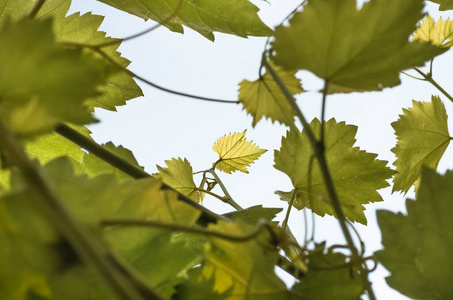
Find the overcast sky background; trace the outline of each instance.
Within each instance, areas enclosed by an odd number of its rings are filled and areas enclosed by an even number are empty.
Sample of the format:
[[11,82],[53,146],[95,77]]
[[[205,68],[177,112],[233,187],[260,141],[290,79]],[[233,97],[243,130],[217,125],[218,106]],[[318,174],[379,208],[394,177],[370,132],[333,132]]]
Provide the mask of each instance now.
[[[130,101],[116,112],[97,110],[95,115],[101,122],[90,127],[96,140],[101,143],[112,141],[133,151],[139,163],[149,172],[156,172],[156,165],[165,166],[164,160],[186,156],[195,171],[207,170],[218,157],[211,147],[217,139],[230,132],[241,132],[247,128],[246,137],[268,151],[249,169],[250,173],[219,174],[235,200],[244,207],[261,204],[267,207],[281,207],[286,209],[286,202],[280,201],[274,190],[292,190],[290,179],[284,174],[273,168],[273,150],[280,148],[281,138],[286,132],[286,127],[263,120],[252,129],[252,117],[246,114],[240,105],[211,103],[177,96],[162,92],[139,82],[146,96]],[[174,33],[165,28],[161,28],[149,34],[123,44],[120,49],[124,56],[132,61],[129,69],[151,81],[171,89],[208,97],[237,100],[238,85],[243,79],[256,80],[262,52],[266,38],[251,38],[247,39],[215,33],[216,41],[212,43],[197,33],[185,27],[185,35]],[[390,123],[397,120],[403,108],[411,107],[411,100],[430,101],[432,94],[439,95],[446,105],[447,112],[452,111],[452,104],[430,84],[401,75],[402,85],[380,92],[346,94],[328,96],[327,119],[334,117],[339,121],[359,126],[356,145],[366,151],[379,154],[378,159],[394,162],[394,155],[389,150],[395,146],[396,140]],[[73,0],[71,11],[91,12],[107,16],[101,28],[111,37],[125,37],[150,27],[152,23],[114,9],[94,0]],[[376,209],[388,209],[394,211],[405,211],[403,194],[391,194],[391,188],[380,190],[385,202],[367,205],[368,226],[356,225],[367,247],[367,253],[371,254],[381,248],[380,235],[375,216]],[[298,76],[307,92],[297,96],[298,103],[308,120],[320,116],[321,94],[314,92],[322,88],[322,81],[307,72],[299,72]],[[288,0],[257,1],[262,20],[272,28],[280,23],[282,19],[298,5],[300,1]],[[344,243],[344,239],[336,220],[331,217],[323,217],[316,220],[316,238],[318,242],[327,240],[329,244]],[[371,277],[378,299],[408,299],[387,286],[384,279],[387,273],[381,266]],[[448,91],[452,57],[451,51],[434,60],[434,79]],[[293,209],[289,225],[298,238],[303,238],[303,214]],[[214,198],[206,198],[204,205],[220,214],[233,210]],[[438,168],[442,173],[451,166],[452,150],[448,149]],[[436,12],[438,5],[429,3],[426,9],[435,20],[440,16],[447,18],[453,14]],[[282,212],[278,219],[285,218]]]

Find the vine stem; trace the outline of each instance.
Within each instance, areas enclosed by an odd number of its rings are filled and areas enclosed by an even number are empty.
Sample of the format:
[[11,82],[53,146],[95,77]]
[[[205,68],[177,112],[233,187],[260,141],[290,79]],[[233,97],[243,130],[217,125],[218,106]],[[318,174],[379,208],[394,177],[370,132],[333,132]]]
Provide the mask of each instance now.
[[35,18],[39,11],[42,7],[46,1],[47,0],[38,0],[34,6],[31,12],[30,11],[29,18],[31,19]]
[[[297,104],[292,94],[286,85],[269,63],[263,55],[263,63],[266,68],[283,93],[295,112],[301,122],[306,133],[319,164],[320,168],[331,203],[342,231],[352,255],[354,261],[357,262],[361,261],[359,253],[354,243],[351,235],[347,226],[345,216],[341,207],[340,203],[326,159],[325,154],[324,144],[315,137],[314,133]],[[376,298],[370,284],[367,273],[361,264],[359,266],[360,273],[362,277],[362,281],[370,299],[375,300]],[[326,97],[328,88],[328,81],[325,81],[325,85],[323,91],[323,100]]]
[[432,78],[432,73],[426,74],[416,67],[414,67],[414,70],[418,72],[425,80],[429,82],[434,86],[441,92],[451,101],[453,102],[453,97],[447,92]]
[[[41,196],[35,201],[41,201],[41,205],[48,219],[70,244],[82,259],[93,267],[115,295],[120,299],[140,300],[145,298],[134,285],[127,276],[127,274],[123,274],[114,264],[112,258],[112,254],[87,230],[80,224],[76,220],[65,207],[61,198],[55,187],[42,169],[31,161],[13,134],[0,122],[0,143],[2,147],[10,156],[23,175],[26,182],[33,189]],[[166,299],[149,287],[146,299]]]
[[213,176],[215,180],[219,185],[223,192],[227,198],[224,198],[225,202],[229,204],[237,210],[243,210],[243,208],[236,202],[235,202],[231,196],[223,183],[216,173],[213,166],[213,168],[209,169],[209,173]]

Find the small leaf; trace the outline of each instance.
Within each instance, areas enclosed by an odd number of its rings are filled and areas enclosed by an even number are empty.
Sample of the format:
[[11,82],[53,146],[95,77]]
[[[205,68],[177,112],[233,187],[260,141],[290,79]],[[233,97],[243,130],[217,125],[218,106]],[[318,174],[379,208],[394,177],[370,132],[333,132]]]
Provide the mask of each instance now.
[[325,300],[347,300],[360,299],[360,296],[363,292],[363,285],[359,274],[347,265],[347,259],[345,255],[341,253],[330,251],[325,251],[325,243],[317,245],[314,253],[308,257],[308,265],[310,266],[305,276],[300,282],[295,284],[292,289],[307,296],[308,299]]
[[452,37],[453,39],[453,22],[448,19],[444,21],[441,16],[436,24],[429,14],[427,15],[424,21],[420,23],[419,27],[414,34],[413,37],[414,40],[419,40],[423,42],[430,42],[434,45],[438,47],[446,48],[450,48],[453,44]]
[[[353,146],[356,141],[355,137],[357,130],[357,126],[347,125],[343,122],[338,123],[333,118],[325,124],[325,155],[340,202],[346,217],[350,220],[366,224],[367,221],[364,214],[364,204],[383,201],[377,190],[388,186],[387,180],[396,172],[386,167],[387,162],[376,159],[376,154],[368,153]],[[314,156],[313,151],[305,131],[300,132],[293,130],[287,132],[287,136],[282,138],[282,145],[280,151],[276,150],[274,154],[275,168],[283,172],[289,176],[297,192],[294,207],[300,210],[305,207],[312,209],[317,214],[322,216],[326,214],[335,215],[318,162]],[[319,120],[315,119],[309,124],[315,135],[319,135],[321,124]],[[283,192],[277,191],[283,201],[289,201],[291,197],[291,192]]]
[[219,154],[219,160],[215,163],[215,167],[220,170],[229,174],[236,171],[241,171],[248,174],[247,166],[248,167],[265,152],[268,150],[261,149],[253,143],[253,141],[248,142],[245,138],[246,129],[241,133],[235,133],[223,136],[213,146],[213,150]]
[[156,178],[162,178],[164,182],[173,188],[187,196],[197,202],[202,202],[204,194],[196,189],[197,187],[194,182],[193,175],[193,171],[192,167],[187,159],[176,158],[172,158],[172,160],[166,160],[165,162],[168,167],[164,168],[157,166],[159,173],[153,174]]
[[257,223],[259,219],[264,219],[270,222],[275,218],[277,214],[284,210],[281,208],[268,208],[261,205],[257,205],[243,210],[233,212],[224,215],[234,220],[238,220],[239,219],[244,221],[252,225]]
[[259,9],[247,0],[231,0],[227,1],[219,0],[201,0],[195,1],[187,0],[183,0],[180,8],[176,13],[176,17],[169,21],[167,20],[175,11],[180,0],[100,0],[100,1],[119,9],[140,17],[146,20],[151,19],[162,24],[173,31],[183,33],[183,25],[184,25],[198,32],[210,40],[214,40],[214,31],[237,35],[241,37],[254,36],[269,36],[273,31],[267,27],[259,18],[257,14]]
[[450,299],[453,292],[453,272],[453,262],[451,258],[453,245],[453,219],[450,214],[453,210],[453,172],[449,171],[444,175],[437,174],[432,170],[425,167],[422,171],[421,181],[416,201],[406,200],[407,215],[382,210],[377,213],[378,223],[382,233],[382,242],[384,249],[375,253],[382,265],[392,273],[386,280],[389,285],[403,294],[414,299]]
[[417,66],[422,66],[425,62],[446,51],[446,49],[440,49],[428,43],[408,42],[410,34],[415,30],[416,24],[422,17],[423,0],[415,0],[398,1],[392,0],[372,0],[364,4],[361,10],[357,10],[356,0],[309,0],[302,11],[295,14],[291,20],[289,27],[279,26],[275,31],[275,40],[272,45],[274,51],[273,61],[289,70],[302,69],[310,71],[319,77],[329,82],[329,92],[344,92],[378,90],[400,84],[399,72],[403,70]]
[[[255,126],[263,117],[270,118],[273,122],[277,121],[288,126],[294,125],[294,111],[283,93],[275,82],[270,74],[266,73],[257,80],[253,82],[245,80],[240,83],[239,96],[239,100],[243,105],[244,109],[253,116],[252,126]],[[291,92],[295,95],[303,92],[300,80],[295,77],[296,71],[283,71],[279,66],[274,66],[275,70]]]
[[430,1],[435,3],[440,4],[439,9],[441,11],[452,10],[453,8],[453,0],[430,0]]
[[403,109],[403,115],[401,115],[398,121],[391,123],[398,140],[396,146],[391,150],[398,157],[394,163],[397,173],[394,178],[394,182],[393,191],[400,191],[407,192],[420,176],[420,171],[423,165],[425,165],[431,168],[436,168],[451,139],[448,131],[447,116],[445,107],[439,97],[433,96],[431,102],[421,102],[413,101],[413,107],[408,109]]

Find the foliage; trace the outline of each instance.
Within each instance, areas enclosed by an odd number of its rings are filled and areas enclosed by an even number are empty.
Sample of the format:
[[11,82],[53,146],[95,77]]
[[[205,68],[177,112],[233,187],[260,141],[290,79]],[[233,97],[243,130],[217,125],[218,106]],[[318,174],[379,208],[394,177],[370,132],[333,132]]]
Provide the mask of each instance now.
[[[450,142],[446,107],[439,96],[432,96],[430,102],[414,101],[392,125],[396,136],[394,171],[375,155],[355,147],[357,127],[334,119],[325,120],[325,105],[331,93],[375,91],[400,84],[399,74],[412,68],[449,99],[453,99],[432,77],[433,59],[452,47],[452,22],[441,18],[437,22],[428,15],[423,21],[423,0],[371,0],[358,9],[355,0],[307,0],[272,31],[257,15],[258,7],[246,0],[221,1],[217,0],[101,0],[106,4],[139,17],[156,21],[173,31],[182,33],[185,25],[214,42],[214,31],[242,37],[268,36],[257,81],[241,81],[237,101],[211,99],[164,89],[169,92],[203,100],[238,103],[253,117],[252,127],[264,118],[290,127],[274,154],[275,168],[288,176],[295,188],[290,192],[275,191],[289,208],[281,225],[273,219],[283,209],[264,207],[259,203],[245,209],[233,199],[216,171],[232,174],[237,171],[245,173],[266,150],[246,139],[246,131],[226,134],[214,143],[213,149],[219,156],[206,170],[195,170],[186,158],[171,158],[152,175],[145,172],[130,150],[109,142],[101,146],[92,139],[86,125],[96,122],[92,113],[96,107],[113,111],[143,93],[133,77],[158,88],[155,84],[137,76],[127,68],[130,62],[117,51],[123,40],[109,37],[99,29],[104,17],[89,13],[68,15],[71,0],[0,0],[0,299],[235,299],[358,299],[365,296],[376,300],[369,277],[371,261],[381,264],[391,272],[387,280],[389,286],[414,299],[449,299],[452,293],[451,280],[453,238],[451,228],[453,173],[437,174],[435,170]],[[378,190],[388,186],[393,176],[393,191],[407,192],[416,184],[416,200],[407,200],[407,214],[379,211],[378,218],[384,248],[367,257],[353,236],[354,222],[366,225],[365,207],[383,200]],[[293,236],[288,224],[292,207],[323,216],[327,214],[336,218],[347,243],[328,247],[325,241],[316,241],[314,237],[299,241]],[[294,97],[303,92],[298,70],[308,70],[323,80],[321,118],[308,121]],[[233,207],[233,211],[220,215],[200,205],[204,198],[219,200]],[[289,288],[275,272],[277,266],[296,279]],[[442,10],[453,8],[451,1],[435,1]],[[427,74],[417,68],[430,61],[430,70]]]

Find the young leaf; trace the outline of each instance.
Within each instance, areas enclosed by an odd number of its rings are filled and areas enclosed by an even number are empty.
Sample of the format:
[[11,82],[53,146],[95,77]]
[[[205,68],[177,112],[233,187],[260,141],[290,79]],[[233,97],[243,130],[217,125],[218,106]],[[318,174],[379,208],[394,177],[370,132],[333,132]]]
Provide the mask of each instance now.
[[219,160],[215,163],[215,167],[219,170],[229,174],[236,171],[241,171],[245,173],[248,173],[247,167],[249,166],[264,153],[268,150],[261,149],[253,143],[253,141],[248,142],[245,138],[246,129],[241,133],[235,133],[223,136],[213,146],[214,151],[219,154]]
[[341,253],[330,251],[325,251],[325,243],[317,245],[314,253],[308,257],[308,261],[309,269],[304,277],[300,282],[295,284],[292,289],[306,295],[308,299],[327,300],[333,299],[338,300],[343,300],[360,299],[360,296],[363,292],[363,287],[360,275],[345,263],[347,263],[346,256]]
[[226,216],[234,220],[242,220],[248,223],[253,225],[257,223],[262,218],[270,222],[277,216],[275,215],[279,213],[284,209],[280,208],[268,208],[261,205],[257,205],[243,210],[233,212],[225,215]]
[[[269,236],[266,231],[258,237],[259,241],[252,240],[240,243],[209,237],[209,242],[204,248],[204,260],[200,266],[188,272],[189,280],[177,288],[177,293],[174,298],[179,300],[184,299],[227,299],[232,300],[253,299],[268,300],[279,299],[283,300],[290,299],[290,294],[286,289],[285,284],[274,274],[274,268],[278,258],[278,253],[269,242]],[[216,225],[210,224],[208,229],[229,235],[242,236],[253,230],[253,226],[239,220],[234,222],[219,221]]]
[[397,173],[393,180],[394,182],[393,191],[400,191],[407,192],[420,176],[420,171],[423,165],[425,165],[431,168],[436,168],[451,139],[448,131],[447,116],[445,107],[439,97],[433,96],[431,102],[421,102],[413,101],[413,107],[408,109],[404,109],[398,121],[391,123],[398,140],[396,146],[391,150],[398,157],[394,163]]
[[451,10],[453,9],[453,0],[428,0],[435,3],[440,4],[439,9],[440,11]]
[[[44,133],[51,130],[56,124],[66,121],[78,124],[85,124],[95,121],[83,103],[86,99],[97,94],[97,88],[110,72],[101,61],[86,55],[78,50],[66,48],[56,43],[52,30],[51,20],[47,19],[43,21],[27,19],[23,19],[16,23],[6,23],[0,33],[0,81],[1,113],[3,118],[14,130],[22,135],[30,135]],[[33,120],[33,127],[23,121],[24,113]]]
[[[162,24],[173,31],[183,33],[183,29],[182,24],[198,32],[210,40],[214,41],[213,31],[237,35],[241,37],[254,36],[269,36],[272,32],[259,18],[257,14],[259,9],[247,0],[231,0],[227,1],[219,0],[203,0],[195,1],[185,0],[144,0],[140,1],[136,0],[100,0],[100,1],[119,9],[140,17],[146,20],[151,19]],[[169,21],[167,19],[176,11],[176,16]],[[178,11],[177,8],[180,1],[183,3]],[[163,23],[164,19],[168,21]]]
[[453,22],[448,19],[444,21],[441,16],[436,24],[429,14],[427,15],[424,21],[420,23],[420,24],[413,36],[413,40],[419,40],[423,42],[430,42],[434,45],[438,47],[446,48],[450,48],[453,44],[452,37],[453,39]]
[[425,167],[422,172],[421,183],[415,201],[406,200],[407,215],[382,210],[377,213],[378,221],[382,234],[382,242],[384,249],[376,253],[377,258],[392,274],[387,278],[387,282],[390,286],[409,297],[416,299],[449,299],[453,293],[452,280],[453,261],[451,257],[451,250],[453,246],[453,219],[450,214],[453,209],[453,203],[451,195],[453,194],[453,172],[449,171],[442,176]]
[[[387,162],[376,159],[377,154],[367,153],[354,146],[357,126],[347,125],[343,122],[337,123],[334,119],[330,119],[325,125],[325,154],[334,184],[346,217],[350,220],[365,224],[367,221],[363,211],[365,210],[363,205],[372,202],[383,201],[377,190],[388,186],[387,180],[396,172],[386,167]],[[289,176],[297,192],[294,207],[300,210],[307,206],[320,216],[328,215],[335,215],[331,204],[320,168],[305,132],[297,132],[292,130],[287,132],[287,136],[282,138],[282,145],[280,151],[276,150],[274,154],[275,168],[283,172]],[[320,133],[321,123],[315,118],[310,125],[315,134]],[[289,201],[291,192],[287,193],[277,191],[283,201]]]
[[408,38],[415,29],[417,21],[422,17],[423,1],[419,0],[396,1],[392,0],[372,0],[364,4],[361,10],[357,10],[356,0],[309,0],[302,12],[296,13],[290,22],[290,27],[279,26],[275,32],[275,40],[272,45],[275,54],[273,58],[274,62],[290,70],[295,69],[304,69],[312,72],[319,77],[326,80],[330,83],[330,92],[342,92],[380,90],[384,87],[396,86],[400,83],[399,74],[401,70],[423,65],[425,61],[429,60],[445,51],[430,44],[416,41],[409,43]]
[[193,175],[193,170],[188,160],[179,158],[178,159],[172,158],[172,160],[165,161],[167,168],[163,168],[159,166],[157,166],[159,173],[153,174],[156,178],[162,178],[165,183],[197,202],[202,202],[204,194],[196,189],[197,187],[194,182]]
[[[239,100],[243,105],[244,109],[253,116],[252,126],[255,126],[263,117],[270,118],[272,122],[276,121],[289,126],[294,123],[294,111],[284,95],[270,74],[266,73],[257,80],[253,82],[245,80],[240,83],[239,96]],[[286,71],[275,65],[275,70],[286,85],[293,94],[298,94],[303,92],[300,80],[295,77],[295,71]]]

